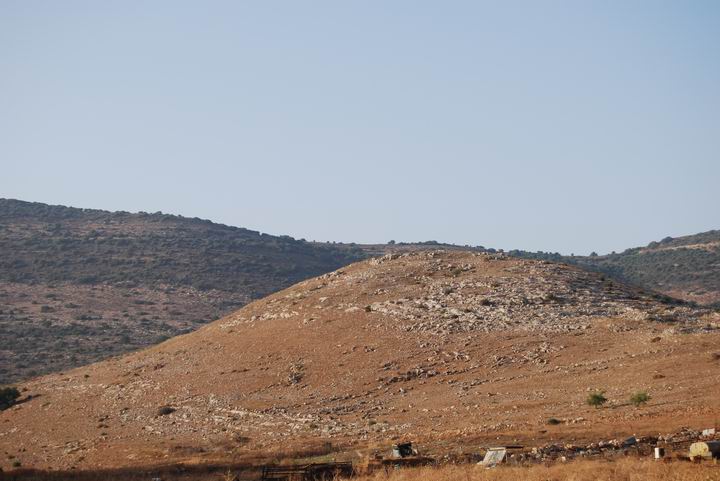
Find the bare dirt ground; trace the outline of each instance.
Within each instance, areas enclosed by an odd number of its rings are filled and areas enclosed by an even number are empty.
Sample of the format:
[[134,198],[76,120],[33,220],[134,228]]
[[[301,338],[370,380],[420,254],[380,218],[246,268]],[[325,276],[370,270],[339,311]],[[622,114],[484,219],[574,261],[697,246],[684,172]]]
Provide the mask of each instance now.
[[[0,413],[0,466],[7,471],[16,461],[24,466],[56,469],[134,466],[181,462],[189,463],[236,462],[260,454],[266,458],[304,457],[303,451],[328,448],[352,458],[385,448],[396,439],[413,439],[429,454],[507,443],[540,445],[552,442],[581,443],[628,436],[674,432],[684,426],[700,428],[714,425],[718,416],[717,400],[720,393],[720,316],[714,311],[659,303],[653,296],[581,270],[562,265],[465,252],[419,252],[373,259],[298,284],[254,303],[191,334],[179,336],[143,351],[28,382],[21,386],[29,400]],[[585,405],[586,396],[596,390],[603,390],[610,402],[600,410]],[[627,402],[631,394],[645,390],[653,399],[640,409]],[[550,417],[560,422],[549,426]]]

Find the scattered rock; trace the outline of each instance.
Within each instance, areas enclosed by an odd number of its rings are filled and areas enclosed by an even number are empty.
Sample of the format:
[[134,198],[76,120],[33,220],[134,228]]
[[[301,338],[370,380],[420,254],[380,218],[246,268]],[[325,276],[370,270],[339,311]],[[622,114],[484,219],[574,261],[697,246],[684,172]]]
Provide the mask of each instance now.
[[173,413],[177,410],[176,409],[170,406],[163,406],[159,408],[158,407],[157,414],[159,416],[163,416],[168,415]]

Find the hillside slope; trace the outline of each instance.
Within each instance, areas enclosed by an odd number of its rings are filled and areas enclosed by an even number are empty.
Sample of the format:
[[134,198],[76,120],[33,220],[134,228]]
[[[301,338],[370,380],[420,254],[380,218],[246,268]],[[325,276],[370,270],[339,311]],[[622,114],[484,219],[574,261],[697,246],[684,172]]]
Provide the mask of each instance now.
[[526,258],[543,259],[573,264],[604,273],[617,279],[665,294],[672,297],[702,304],[720,303],[720,230],[714,230],[698,234],[674,238],[669,237],[657,242],[651,242],[648,246],[628,249],[620,253],[598,256],[565,256],[555,253],[511,251],[512,255]]
[[250,301],[303,280],[338,268],[364,256],[359,250],[311,243],[174,215],[114,212],[56,206],[0,198],[0,336],[5,341],[0,348],[0,384],[53,370],[73,367],[141,347],[192,329],[234,310]]
[[[305,279],[373,255],[442,249],[453,251],[471,248],[429,242],[368,245],[315,243],[274,236],[200,220],[162,214],[110,212],[0,199],[0,312],[0,336],[8,341],[0,348],[0,383],[8,383],[56,370],[67,369],[147,346],[178,334],[187,333],[256,299]],[[519,257],[549,259],[578,265],[648,289],[701,304],[720,302],[720,230],[671,240],[606,256],[566,257],[558,254],[511,251]],[[473,251],[494,253],[494,249],[475,247]]]
[[703,304],[720,303],[720,231],[716,230],[699,234],[676,238],[667,238],[658,242],[653,242],[645,247],[629,249],[619,254],[593,257],[584,257],[576,261],[578,265],[597,269],[617,277],[671,296]]
[[[27,401],[0,413],[0,449],[26,466],[77,467],[228,460],[259,453],[266,455],[329,442],[352,452],[399,439],[413,439],[427,447],[477,443],[536,443],[552,440],[572,441],[662,431],[712,422],[720,389],[717,348],[720,337],[720,315],[714,311],[661,303],[654,296],[571,266],[468,252],[416,252],[370,259],[301,283],[253,303],[194,332],[138,352],[22,384]],[[595,410],[584,405],[589,391],[605,390],[611,407]],[[650,392],[653,401],[641,410],[627,404],[628,395],[639,390]],[[549,417],[560,419],[558,426],[547,426]],[[12,461],[0,458],[0,466],[5,467]]]

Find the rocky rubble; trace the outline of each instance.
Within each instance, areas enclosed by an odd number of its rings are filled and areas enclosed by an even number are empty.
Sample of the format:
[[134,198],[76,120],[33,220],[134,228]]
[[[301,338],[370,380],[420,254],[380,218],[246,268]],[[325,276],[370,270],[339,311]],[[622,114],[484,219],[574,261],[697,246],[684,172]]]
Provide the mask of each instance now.
[[[635,295],[628,297],[626,290],[611,281],[585,276],[562,265],[547,263],[523,263],[506,268],[499,275],[478,279],[464,279],[459,274],[481,267],[469,263],[457,265],[440,258],[431,262],[428,274],[436,272],[446,272],[452,275],[439,277],[422,276],[419,280],[422,285],[421,297],[392,299],[371,304],[370,311],[403,320],[402,328],[408,331],[427,331],[439,334],[478,331],[488,332],[515,329],[551,332],[566,332],[588,329],[595,318],[618,318],[630,320],[647,319],[663,322],[691,322],[699,312],[690,308],[670,308],[658,312],[649,299]],[[482,254],[475,254],[480,258],[489,256]],[[431,253],[415,255],[438,255]]]
[[509,458],[511,462],[559,460],[565,461],[575,458],[610,457],[633,454],[650,455],[654,447],[662,447],[680,453],[685,453],[689,444],[701,439],[705,441],[716,439],[715,435],[711,437],[703,436],[701,432],[690,428],[684,428],[676,432],[657,436],[643,436],[639,437],[633,436],[623,439],[617,439],[603,440],[584,445],[566,444],[555,443],[533,448],[528,452],[510,454]]
[[[468,332],[494,332],[514,330],[553,333],[567,333],[589,329],[596,320],[611,318],[630,323],[620,323],[612,328],[620,331],[632,329],[632,321],[653,321],[665,324],[668,329],[683,333],[720,329],[720,315],[707,320],[712,311],[680,305],[659,303],[653,295],[618,283],[601,276],[564,265],[554,263],[512,259],[497,254],[432,251],[389,254],[365,263],[373,268],[350,273],[340,270],[300,284],[304,289],[270,301],[262,314],[227,322],[226,327],[239,324],[305,316],[292,306],[305,299],[317,298],[317,312],[333,309],[347,313],[370,313],[392,320],[391,326],[407,332],[425,332],[440,335]],[[372,290],[373,296],[381,299],[362,305],[362,296],[333,303],[331,292],[350,287],[353,292],[360,292],[375,285],[390,271],[396,276],[401,272],[404,283],[389,284]],[[305,325],[314,322],[319,317],[303,317]],[[282,300],[293,299],[290,307]],[[280,305],[283,309],[273,309],[274,304]]]

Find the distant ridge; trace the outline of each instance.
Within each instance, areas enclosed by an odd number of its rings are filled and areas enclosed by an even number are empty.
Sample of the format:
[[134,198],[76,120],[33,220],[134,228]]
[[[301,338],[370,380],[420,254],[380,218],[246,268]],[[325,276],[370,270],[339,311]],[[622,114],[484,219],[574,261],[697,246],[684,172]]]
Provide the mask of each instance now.
[[712,230],[707,232],[674,238],[670,237],[651,243],[644,247],[631,248],[619,253],[612,253],[608,255],[574,256],[565,256],[555,253],[516,251],[510,251],[509,254],[525,258],[542,259],[568,263],[604,273],[617,279],[659,292],[669,296],[700,304],[708,305],[720,303],[720,230]]
[[176,215],[118,212],[58,206],[0,198],[0,335],[6,343],[0,350],[0,384],[55,370],[77,366],[152,344],[207,323],[251,301],[310,277],[325,273],[364,257],[365,253],[356,247],[311,243],[285,236],[274,236],[254,231]]
[[200,219],[160,213],[129,213],[56,206],[0,198],[0,248],[5,255],[0,259],[0,280],[25,283],[50,282],[65,282],[85,284],[130,284],[143,285],[151,282],[187,286],[203,290],[216,289],[231,291],[241,291],[252,298],[261,297],[303,279],[323,273],[364,257],[362,251],[297,240],[287,236],[274,236],[242,228],[223,225]]

